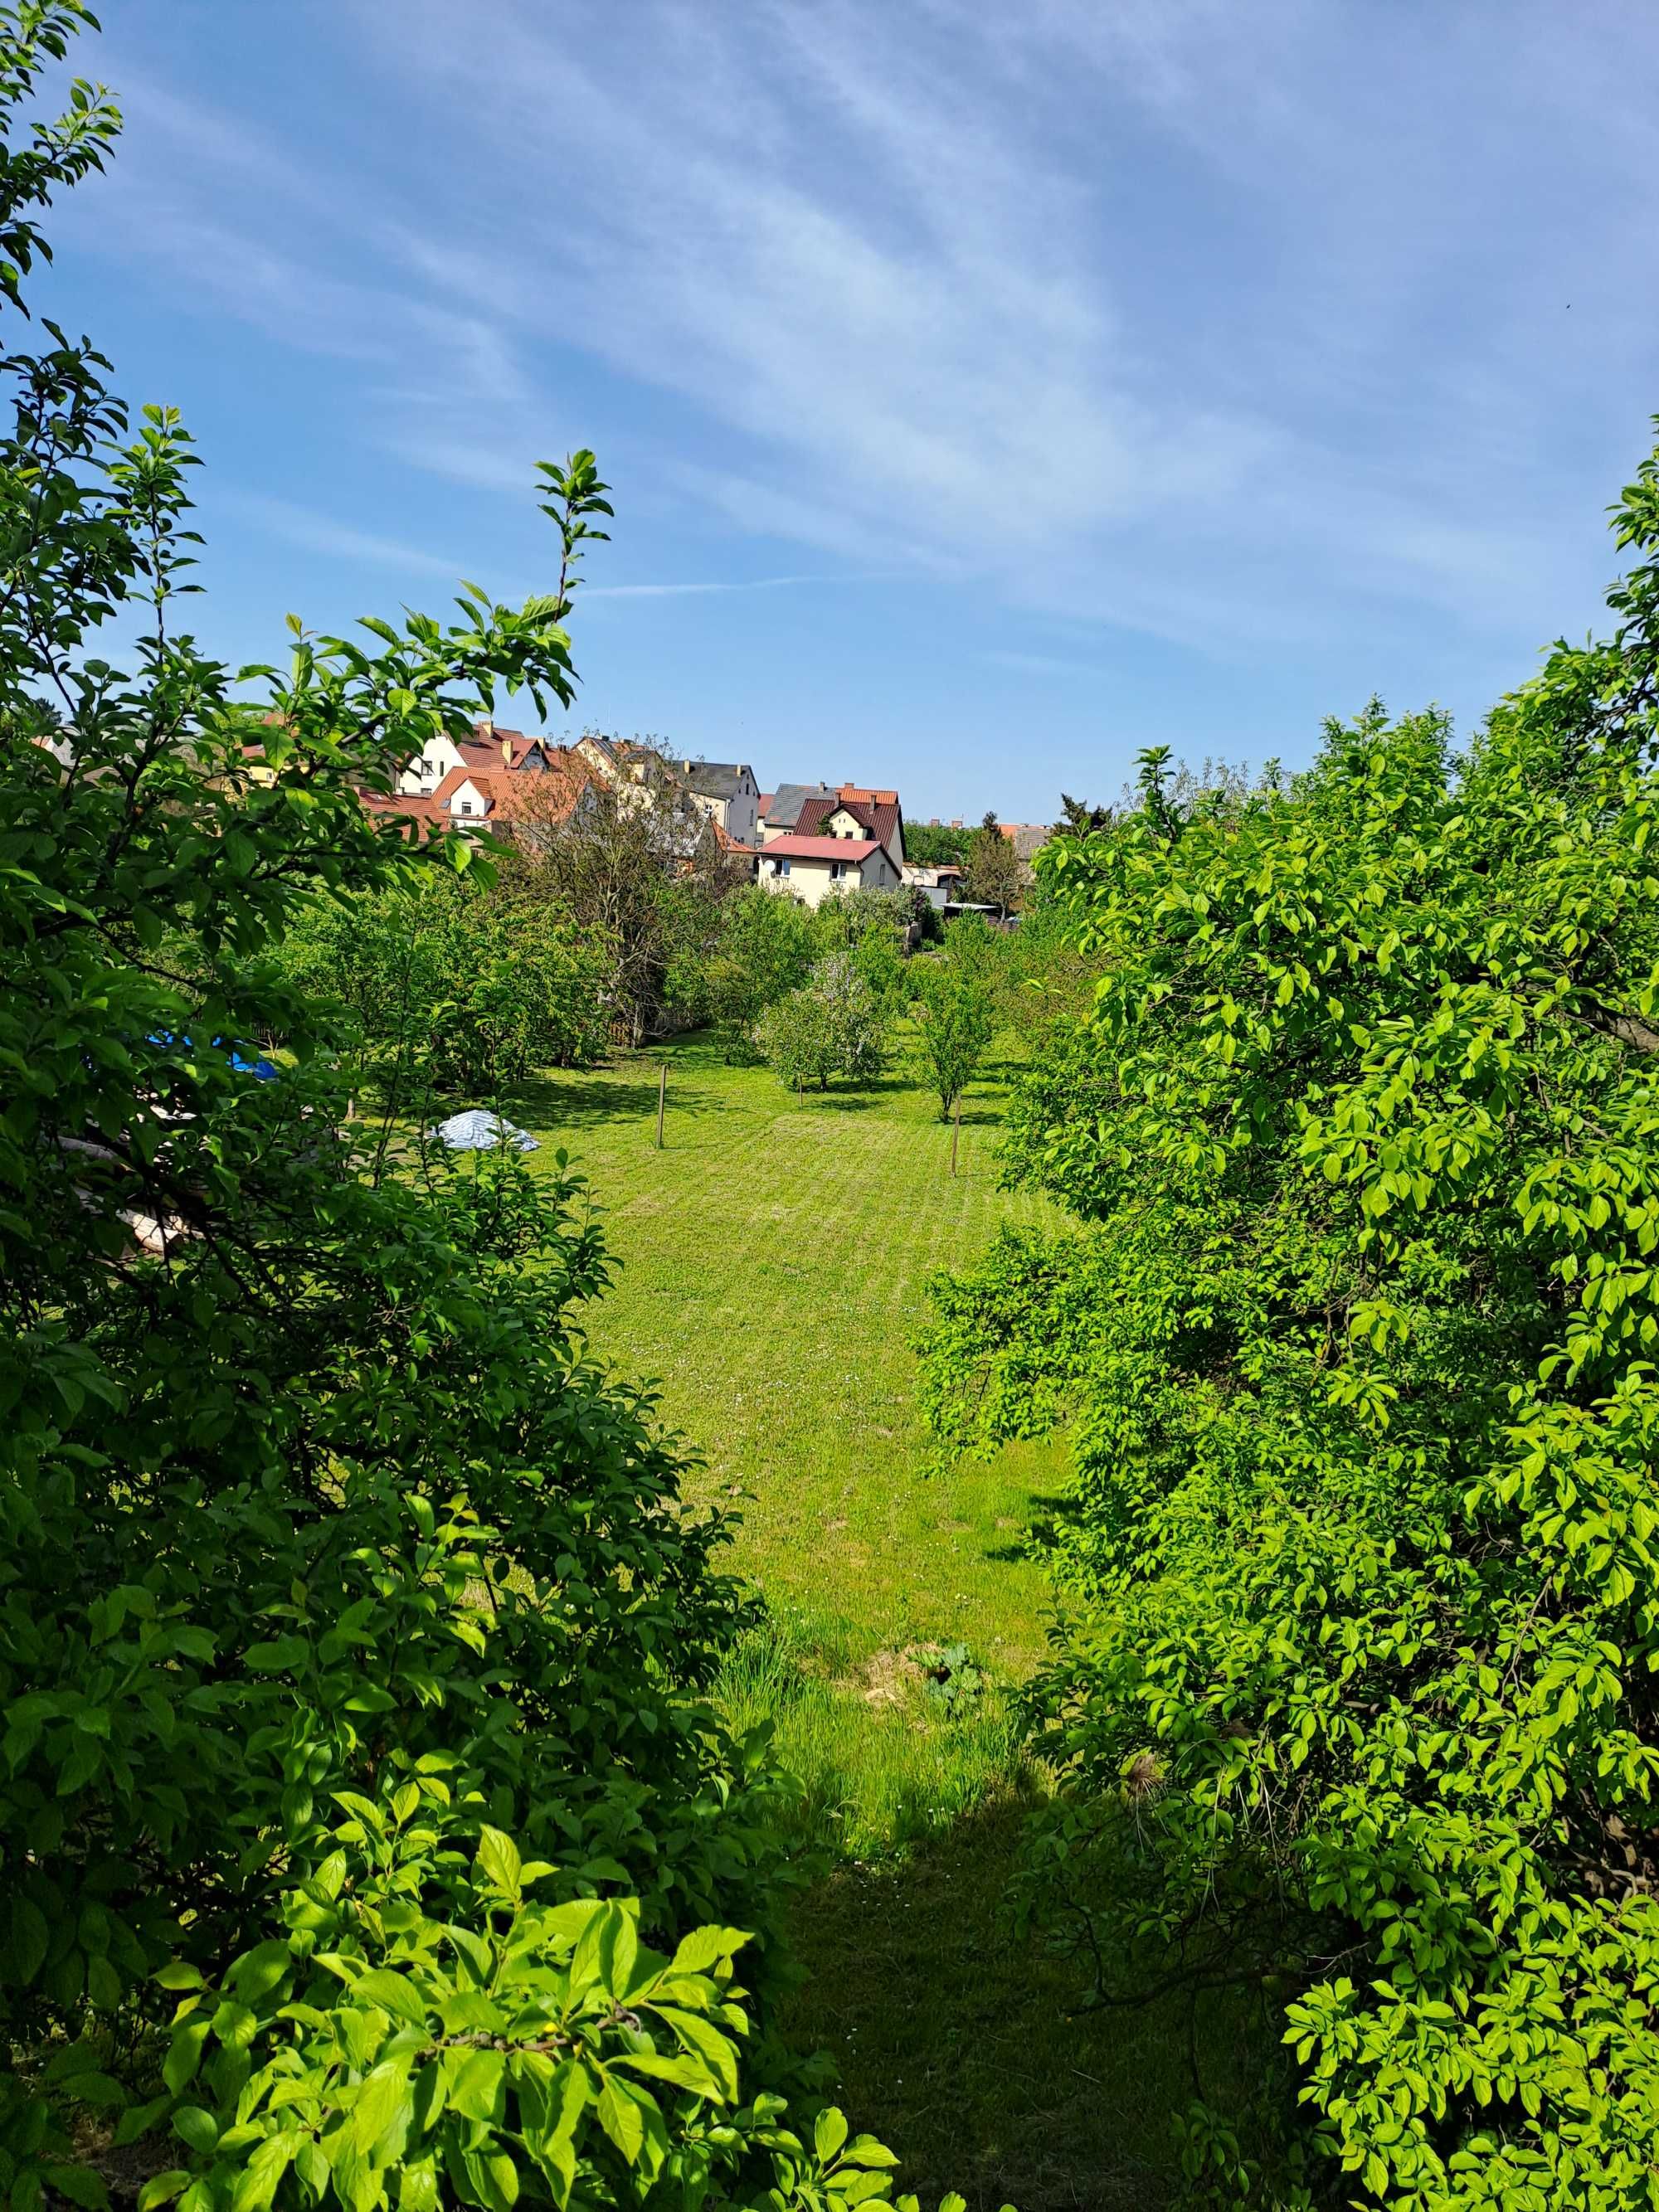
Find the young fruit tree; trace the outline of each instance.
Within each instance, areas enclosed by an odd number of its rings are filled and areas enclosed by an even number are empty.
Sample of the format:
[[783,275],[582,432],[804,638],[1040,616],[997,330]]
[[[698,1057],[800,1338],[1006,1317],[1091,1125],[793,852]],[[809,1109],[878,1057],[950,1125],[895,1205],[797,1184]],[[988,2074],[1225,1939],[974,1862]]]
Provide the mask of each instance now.
[[824,1091],[834,1076],[857,1085],[873,1082],[886,1062],[887,1019],[852,951],[834,953],[817,962],[806,985],[771,1006],[758,1026],[762,1054],[787,1086],[799,1090],[811,1082]]
[[994,1031],[994,1003],[988,979],[972,966],[940,957],[915,963],[910,977],[913,988],[914,1056],[919,1071],[939,1095],[941,1120],[946,1120],[978,1070]]

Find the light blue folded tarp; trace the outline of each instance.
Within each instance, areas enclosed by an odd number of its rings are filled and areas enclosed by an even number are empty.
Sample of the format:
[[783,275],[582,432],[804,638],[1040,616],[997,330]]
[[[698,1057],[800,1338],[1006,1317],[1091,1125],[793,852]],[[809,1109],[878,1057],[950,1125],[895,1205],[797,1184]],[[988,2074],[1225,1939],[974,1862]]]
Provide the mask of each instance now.
[[438,1126],[433,1134],[447,1147],[455,1150],[483,1150],[507,1145],[524,1152],[538,1149],[538,1142],[532,1135],[498,1115],[482,1109],[468,1109],[453,1115]]

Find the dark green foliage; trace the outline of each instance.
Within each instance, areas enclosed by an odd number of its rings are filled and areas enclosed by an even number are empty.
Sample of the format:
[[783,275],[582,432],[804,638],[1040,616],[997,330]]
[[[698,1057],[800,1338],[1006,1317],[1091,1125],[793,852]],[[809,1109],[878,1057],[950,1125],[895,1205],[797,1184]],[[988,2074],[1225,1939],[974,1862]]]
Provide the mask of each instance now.
[[1020,863],[1011,840],[1003,836],[994,812],[988,812],[980,829],[974,833],[968,848],[962,895],[968,902],[993,908],[1004,916],[1018,904],[1024,879]]
[[805,981],[814,953],[811,916],[799,901],[753,884],[732,896],[720,910],[718,943],[708,963],[706,985],[708,1016],[724,1038],[728,1059],[757,1051],[756,1028],[768,1008]]
[[[225,672],[179,626],[189,446],[172,414],[149,409],[134,438],[93,354],[51,331],[47,353],[2,364],[16,409],[0,460],[0,2186],[14,2212],[105,2195],[71,2142],[89,2113],[177,2138],[179,2166],[149,2183],[140,2204],[382,2207],[638,2204],[670,2172],[684,2203],[821,2205],[860,2174],[885,2199],[891,2158],[827,2114],[805,2148],[737,2074],[732,1960],[751,1930],[756,1990],[775,1979],[767,1775],[756,1743],[734,1744],[703,1695],[744,1609],[710,1563],[722,1530],[682,1504],[683,1457],[658,1434],[650,1404],[585,1358],[580,1314],[605,1283],[605,1254],[567,1176],[532,1181],[512,1154],[451,1165],[349,1116],[333,1012],[283,954],[288,934],[325,896],[430,918],[466,911],[444,875],[478,865],[461,843],[410,849],[363,811],[439,729],[464,737],[504,690],[568,703],[574,682],[563,618],[586,514],[608,512],[590,454],[544,472],[565,553],[559,592],[510,610],[467,586],[454,621],[366,622],[364,641],[294,633],[288,669]],[[69,117],[0,161],[0,236],[27,266],[27,210],[94,161],[114,122],[99,94],[77,85]],[[0,11],[0,112],[9,118],[82,16],[64,5]],[[137,637],[127,672],[95,657],[95,629],[123,602]],[[294,1064],[263,1083],[234,1047],[281,1036]]]
[[1306,776],[1175,796],[1153,758],[1136,810],[1039,858],[1042,885],[1101,977],[1091,1020],[1058,1031],[1027,1090],[1012,1163],[1082,1217],[1066,1236],[1006,1237],[976,1274],[943,1286],[929,1366],[934,1419],[960,1443],[1073,1423],[1078,1489],[1055,1553],[1067,1614],[1031,1699],[1037,1742],[1068,1784],[1031,1871],[1028,1904],[1082,1941],[1104,2003],[1161,1990],[1254,1989],[1290,2066],[1275,2131],[1196,2118],[1186,2140],[1193,2179],[1243,2203],[1645,2207],[1659,2147],[1654,1837],[1659,1833],[1659,1551],[1652,1474],[1659,1421],[1659,473],[1650,463],[1623,498],[1617,533],[1633,562],[1607,645],[1560,647],[1460,759],[1436,715],[1334,726]]
[[921,866],[965,865],[969,847],[975,832],[969,829],[906,821],[903,837],[905,860]]
[[486,885],[475,868],[464,876],[428,871],[418,882],[387,892],[311,906],[283,941],[279,957],[307,994],[307,1025],[313,1033],[325,1027],[313,1000],[331,1001],[339,1009],[338,1043],[362,1046],[365,1066],[409,1103],[408,1075],[417,1062],[438,1090],[488,1097],[520,1082],[535,1066],[592,1066],[609,1044],[605,991],[612,965],[604,940],[579,927],[556,901],[538,896],[521,869],[509,860],[497,881]]

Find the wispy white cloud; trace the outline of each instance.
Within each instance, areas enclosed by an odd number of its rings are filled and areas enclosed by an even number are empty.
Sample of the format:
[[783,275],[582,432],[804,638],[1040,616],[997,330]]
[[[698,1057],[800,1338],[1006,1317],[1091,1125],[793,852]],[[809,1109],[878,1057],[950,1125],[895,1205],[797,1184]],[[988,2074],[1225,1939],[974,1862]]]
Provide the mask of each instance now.
[[462,564],[395,539],[369,532],[283,500],[264,495],[219,490],[215,496],[215,504],[236,514],[269,535],[313,554],[356,563],[367,562],[457,581],[463,573]]
[[[210,112],[142,82],[121,193],[100,208],[119,251],[164,258],[272,339],[338,357],[360,380],[367,434],[446,479],[523,495],[532,456],[572,442],[570,382],[602,364],[632,469],[692,539],[734,532],[866,567],[872,557],[997,603],[1133,628],[1229,653],[1305,648],[1342,623],[1401,625],[1425,607],[1480,633],[1552,627],[1586,580],[1585,475],[1642,435],[1650,336],[1628,305],[1659,277],[1659,198],[1645,154],[1659,78],[1659,27],[1610,0],[1589,0],[1601,36],[1542,0],[1393,17],[1349,1],[1035,0],[1012,10],[963,0],[705,7],[659,0],[556,19],[532,0],[343,2],[328,18],[400,125],[399,143],[341,147],[320,169],[232,112]],[[605,586],[616,599],[737,586]]]
[[789,574],[776,576],[718,581],[659,582],[602,586],[584,585],[581,593],[583,601],[596,599],[634,599],[686,596],[772,590],[791,586],[841,585],[872,580],[842,574]]
[[1064,656],[1015,650],[992,649],[981,653],[976,657],[986,663],[1018,673],[1069,678],[1082,675],[1099,679],[1108,672],[1100,663]]

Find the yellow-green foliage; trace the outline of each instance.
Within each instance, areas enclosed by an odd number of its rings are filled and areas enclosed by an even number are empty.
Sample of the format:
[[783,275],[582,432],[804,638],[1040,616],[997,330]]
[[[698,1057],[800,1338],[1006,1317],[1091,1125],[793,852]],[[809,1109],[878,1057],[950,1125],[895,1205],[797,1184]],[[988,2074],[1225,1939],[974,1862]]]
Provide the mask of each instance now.
[[1160,757],[1148,757],[1139,812],[1042,855],[1045,889],[1103,974],[1091,1023],[1053,1048],[1019,1118],[1018,1159],[1092,1225],[1003,1243],[942,1296],[931,1362],[934,1417],[958,1441],[1037,1431],[1060,1409],[1074,1416],[1079,1512],[1059,1559],[1075,1608],[1032,1699],[1039,1742],[1071,1782],[1033,1881],[1039,1904],[1087,1933],[1104,1994],[1252,1983],[1278,2020],[1308,2125],[1265,2178],[1246,2138],[1200,2121],[1188,2139],[1194,2173],[1243,2199],[1434,2206],[1648,2206],[1659,2140],[1653,1837],[1659,1826],[1659,1510],[1652,1480],[1659,1417],[1659,475],[1650,465],[1626,495],[1617,530],[1634,563],[1609,645],[1556,652],[1461,758],[1435,715],[1331,727],[1316,767],[1290,787],[1171,803]]

